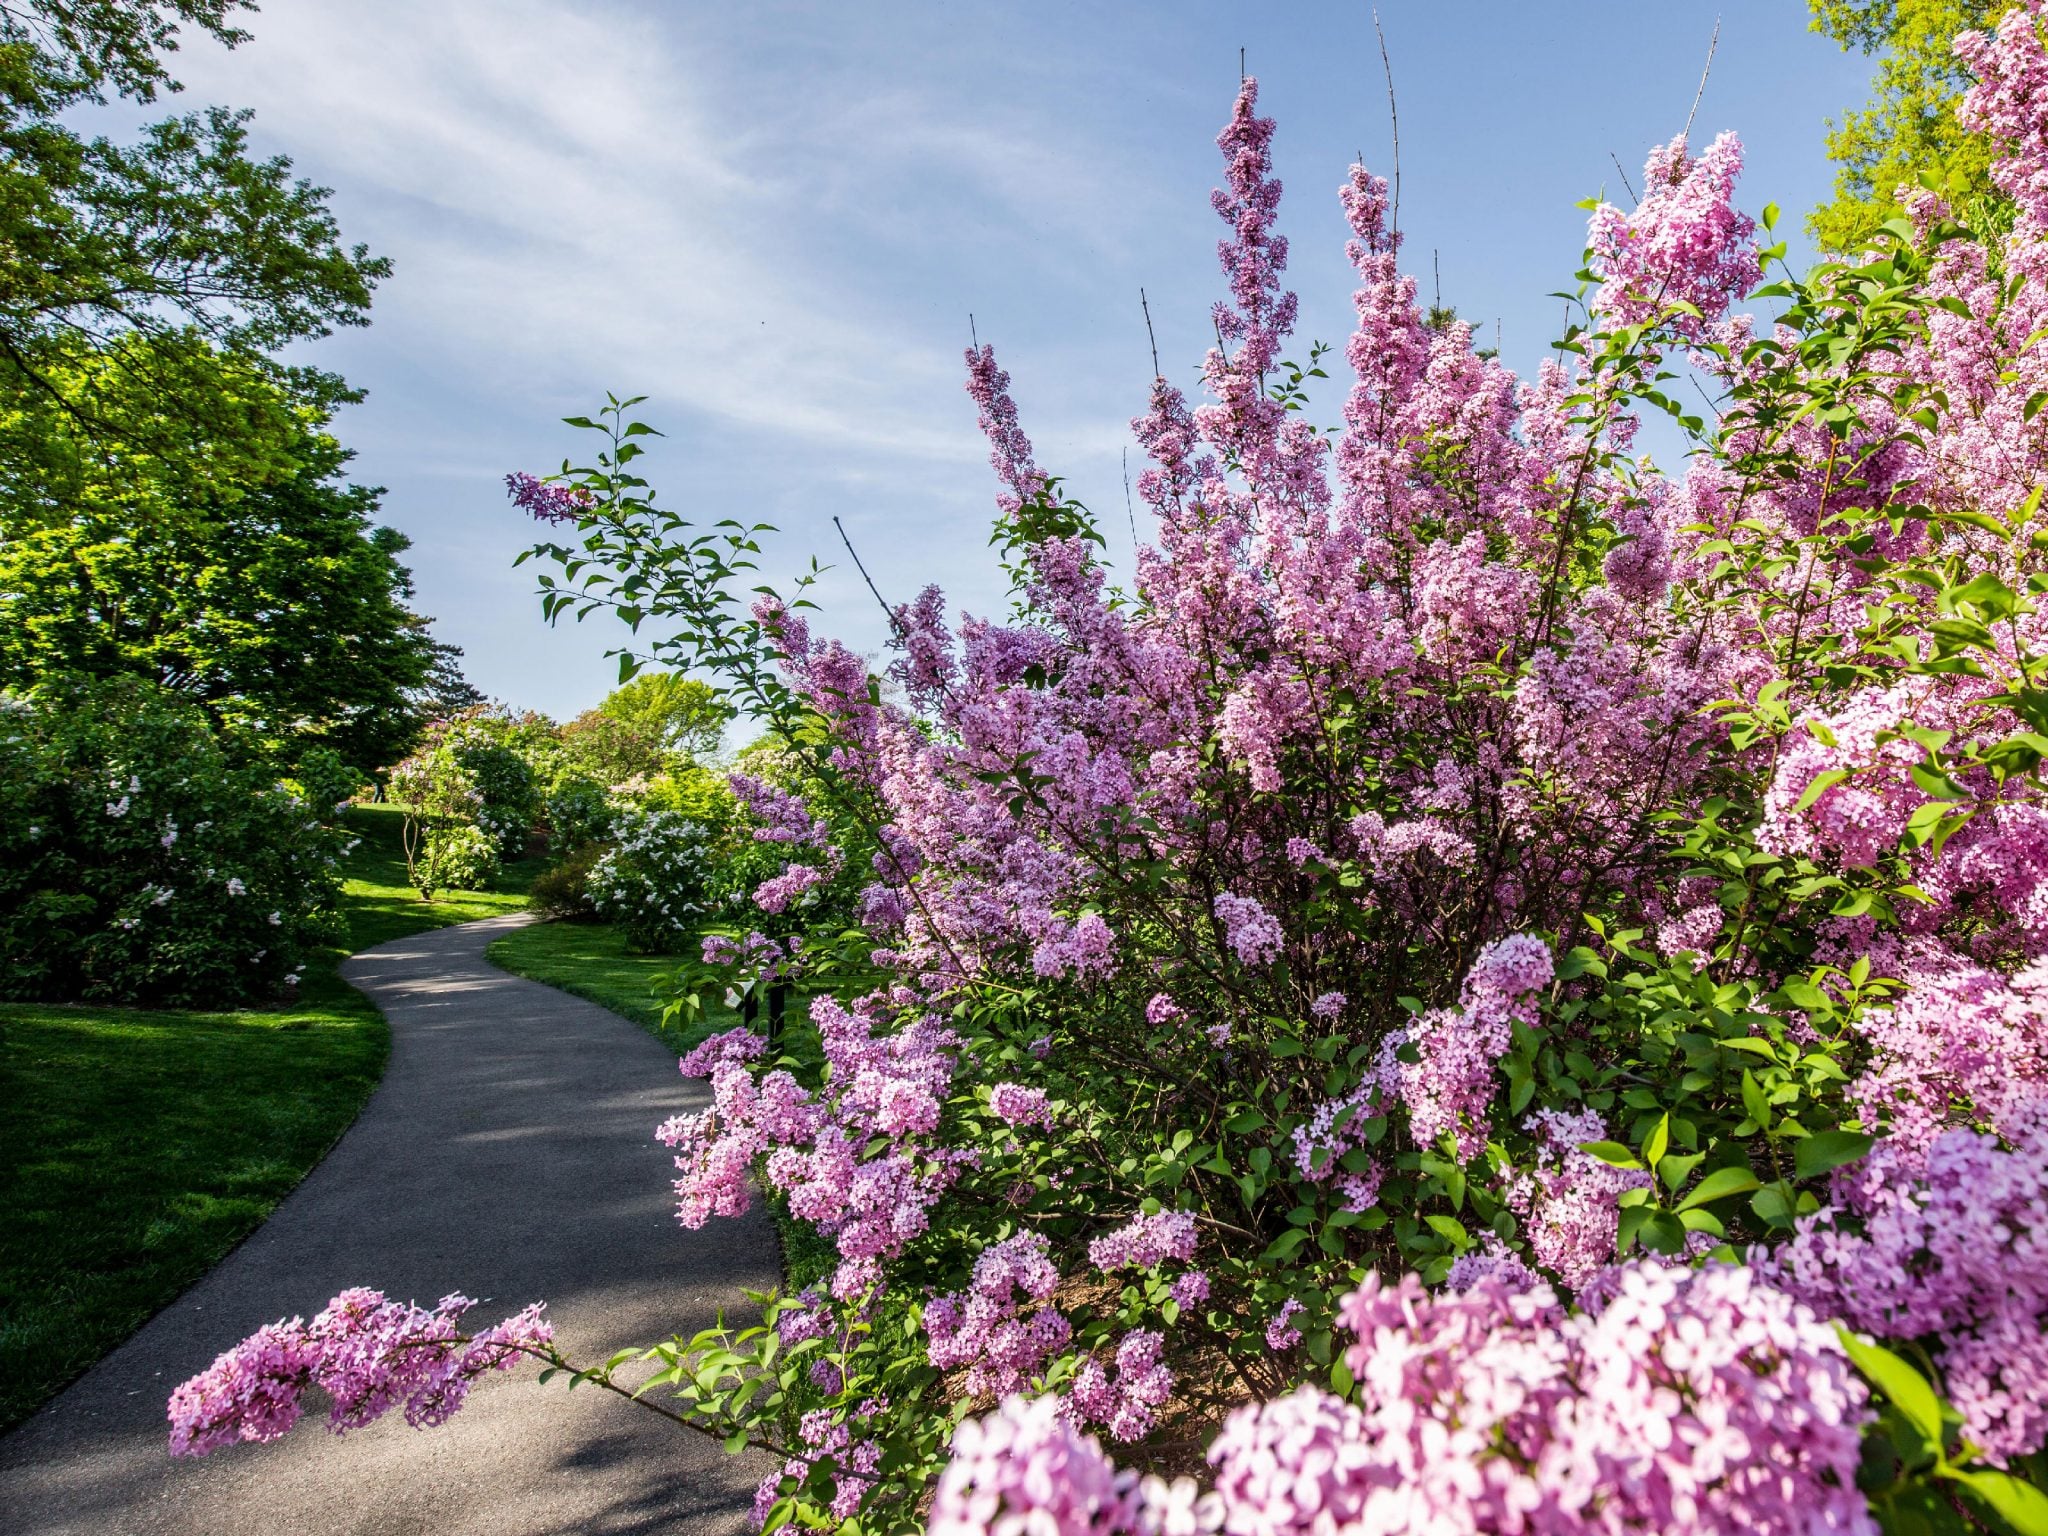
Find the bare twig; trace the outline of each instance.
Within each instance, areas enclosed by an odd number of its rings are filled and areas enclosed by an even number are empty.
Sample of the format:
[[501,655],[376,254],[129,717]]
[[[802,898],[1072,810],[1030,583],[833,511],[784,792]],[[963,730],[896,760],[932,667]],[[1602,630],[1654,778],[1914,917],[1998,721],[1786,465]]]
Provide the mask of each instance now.
[[1163,376],[1160,367],[1155,333],[1145,290],[1141,287],[1140,292],[1141,306],[1147,329],[1155,380]]
[[1393,171],[1393,189],[1391,229],[1396,236],[1399,232],[1398,220],[1401,184],[1398,125],[1398,112],[1389,54],[1378,11],[1374,6],[1372,16],[1381,54],[1388,92],[1392,135]]
[[850,540],[839,516],[835,514],[832,520],[850,556],[889,622],[892,634],[900,637],[903,626],[895,610],[891,609],[880,593]]
[[1135,552],[1138,542],[1138,536],[1136,530],[1134,508],[1131,493],[1131,483],[1128,468],[1128,446],[1122,449],[1123,482],[1133,547]]
[[1432,248],[1432,261],[1434,288],[1434,308],[1438,311],[1442,310],[1440,261],[1440,253],[1438,249]]
[[1689,138],[1693,122],[1702,100],[1717,47],[1721,21],[1717,16],[1697,91],[1680,137]]
[[1640,201],[1617,155],[1610,151],[1610,158],[1621,178],[1623,186],[1628,193],[1632,202]]
[[970,312],[968,317],[970,322],[970,331],[971,343],[978,352],[979,347],[978,338],[976,331],[974,315]]

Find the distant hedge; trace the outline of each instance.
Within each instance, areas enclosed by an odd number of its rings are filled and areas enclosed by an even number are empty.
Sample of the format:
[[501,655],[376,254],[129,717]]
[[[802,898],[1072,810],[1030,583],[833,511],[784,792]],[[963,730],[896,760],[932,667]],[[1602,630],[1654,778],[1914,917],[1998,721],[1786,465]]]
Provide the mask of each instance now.
[[351,788],[348,773],[331,754],[314,754],[291,785],[239,757],[202,712],[142,679],[54,682],[25,695],[0,694],[0,996],[14,1000],[87,1001],[187,1007],[246,1005],[289,995],[313,947],[334,937],[343,835],[335,825],[337,804]]

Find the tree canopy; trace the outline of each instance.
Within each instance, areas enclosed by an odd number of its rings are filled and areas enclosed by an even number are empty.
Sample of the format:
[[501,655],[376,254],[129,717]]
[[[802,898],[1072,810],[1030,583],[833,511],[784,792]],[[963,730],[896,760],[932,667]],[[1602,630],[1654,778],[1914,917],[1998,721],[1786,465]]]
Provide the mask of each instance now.
[[0,686],[26,687],[62,674],[147,676],[288,756],[317,743],[370,771],[403,757],[423,717],[464,694],[454,649],[433,641],[414,612],[403,535],[375,525],[379,491],[343,482],[348,455],[327,431],[336,406],[356,397],[336,375],[279,361],[278,348],[366,321],[373,288],[389,263],[341,240],[325,190],[293,176],[289,160],[251,155],[245,114],[216,108],[154,122],[128,144],[80,131],[80,116],[115,95],[146,103],[179,88],[167,67],[184,27],[231,47],[246,36],[232,24],[244,0],[0,0],[0,312]]
[[1838,164],[1834,199],[1809,215],[1809,230],[1825,249],[1842,252],[1860,244],[1901,210],[1895,191],[1929,172],[1956,178],[1968,197],[1989,193],[1990,150],[1983,139],[1964,132],[1956,122],[1954,106],[1973,78],[1951,49],[1959,32],[1989,30],[2011,6],[2012,0],[1809,0],[1813,28],[1842,45],[1878,57],[1870,103],[1829,125],[1828,156]]
[[733,719],[733,712],[715,688],[704,682],[668,672],[642,672],[611,692],[597,708],[600,715],[638,727],[665,751],[707,755],[716,750],[726,725]]

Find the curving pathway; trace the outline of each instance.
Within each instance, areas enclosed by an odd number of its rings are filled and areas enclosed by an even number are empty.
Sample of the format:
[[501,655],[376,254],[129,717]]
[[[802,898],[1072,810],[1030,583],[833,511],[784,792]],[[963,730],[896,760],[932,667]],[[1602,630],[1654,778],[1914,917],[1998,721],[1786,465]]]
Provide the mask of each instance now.
[[474,1315],[489,1323],[530,1300],[546,1299],[562,1346],[584,1360],[711,1324],[716,1309],[777,1281],[776,1241],[762,1212],[688,1233],[672,1217],[669,1162],[651,1132],[664,1116],[703,1103],[704,1086],[679,1079],[672,1055],[643,1030],[597,1006],[487,965],[483,948],[524,916],[476,922],[388,943],[350,958],[341,973],[382,1008],[393,1030],[388,1072],[356,1123],[299,1188],[216,1269],[0,1444],[0,1532],[39,1536],[485,1536],[683,1531],[699,1536],[742,1530],[765,1459],[737,1458],[608,1394],[538,1385],[530,1369],[490,1375],[449,1425],[417,1433],[397,1415],[338,1439],[312,1414],[281,1441],[172,1462],[166,1451],[165,1401],[171,1388],[256,1327],[290,1313],[309,1315],[345,1285],[368,1284],[427,1305],[452,1290],[487,1299]]

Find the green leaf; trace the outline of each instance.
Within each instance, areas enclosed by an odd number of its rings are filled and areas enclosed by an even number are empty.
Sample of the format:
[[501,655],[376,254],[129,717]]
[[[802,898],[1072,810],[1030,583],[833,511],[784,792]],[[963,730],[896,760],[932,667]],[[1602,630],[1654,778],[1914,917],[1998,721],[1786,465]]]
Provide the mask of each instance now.
[[1664,1255],[1676,1255],[1684,1250],[1687,1232],[1682,1222],[1669,1212],[1659,1210],[1648,1216],[1643,1222],[1638,1232],[1638,1238],[1645,1247]]
[[1981,609],[1989,618],[2000,619],[2009,616],[2015,609],[2016,597],[2012,589],[1996,576],[1988,572],[1979,575],[1963,586],[1954,590],[1950,595],[1955,602],[1967,602]]
[[[1668,1154],[1659,1161],[1657,1175],[1668,1190],[1675,1192],[1690,1175],[1693,1170],[1705,1157],[1705,1153],[1680,1154]],[[1705,1074],[1688,1074],[1701,1076]]]
[[1808,784],[1794,808],[1794,814],[1802,813],[1815,803],[1829,789],[1851,776],[1851,769],[1829,769],[1815,776]]
[[2021,1536],[2048,1536],[2048,1494],[2038,1487],[2010,1474],[1988,1468],[1984,1469],[1948,1469],[1945,1475],[1960,1483],[1987,1504]]
[[1813,1177],[1839,1166],[1855,1161],[1865,1155],[1873,1144],[1874,1138],[1868,1134],[1843,1130],[1819,1132],[1796,1143],[1794,1155],[1795,1170],[1800,1178]]
[[2004,524],[1988,514],[1971,509],[1960,509],[1942,514],[1944,520],[1965,523],[2009,540],[2012,531]]
[[1653,1168],[1661,1161],[1669,1145],[1670,1117],[1667,1112],[1650,1133],[1644,1144],[1642,1157],[1645,1163]]
[[1578,1150],[1616,1167],[1627,1169],[1639,1169],[1644,1166],[1632,1149],[1620,1143],[1611,1141],[1596,1141],[1579,1145]]
[[1749,1169],[1740,1167],[1726,1167],[1709,1172],[1680,1203],[1677,1209],[1681,1212],[1730,1196],[1751,1192],[1761,1187],[1759,1182]]
[[1939,1449],[1943,1439],[1943,1417],[1939,1397],[1919,1371],[1898,1355],[1838,1324],[1836,1329],[1853,1363],[1926,1438],[1929,1444]]
[[1472,1241],[1466,1228],[1453,1217],[1439,1214],[1433,1214],[1426,1217],[1427,1225],[1451,1242],[1460,1252],[1472,1246]]
[[1305,1228],[1292,1228],[1279,1236],[1268,1248],[1262,1256],[1267,1261],[1284,1261],[1292,1257],[1306,1242],[1309,1235]]
[[1779,993],[1795,1007],[1808,1012],[1816,1012],[1830,1009],[1833,1005],[1826,993],[1809,978],[1796,975],[1787,979],[1779,989]]

